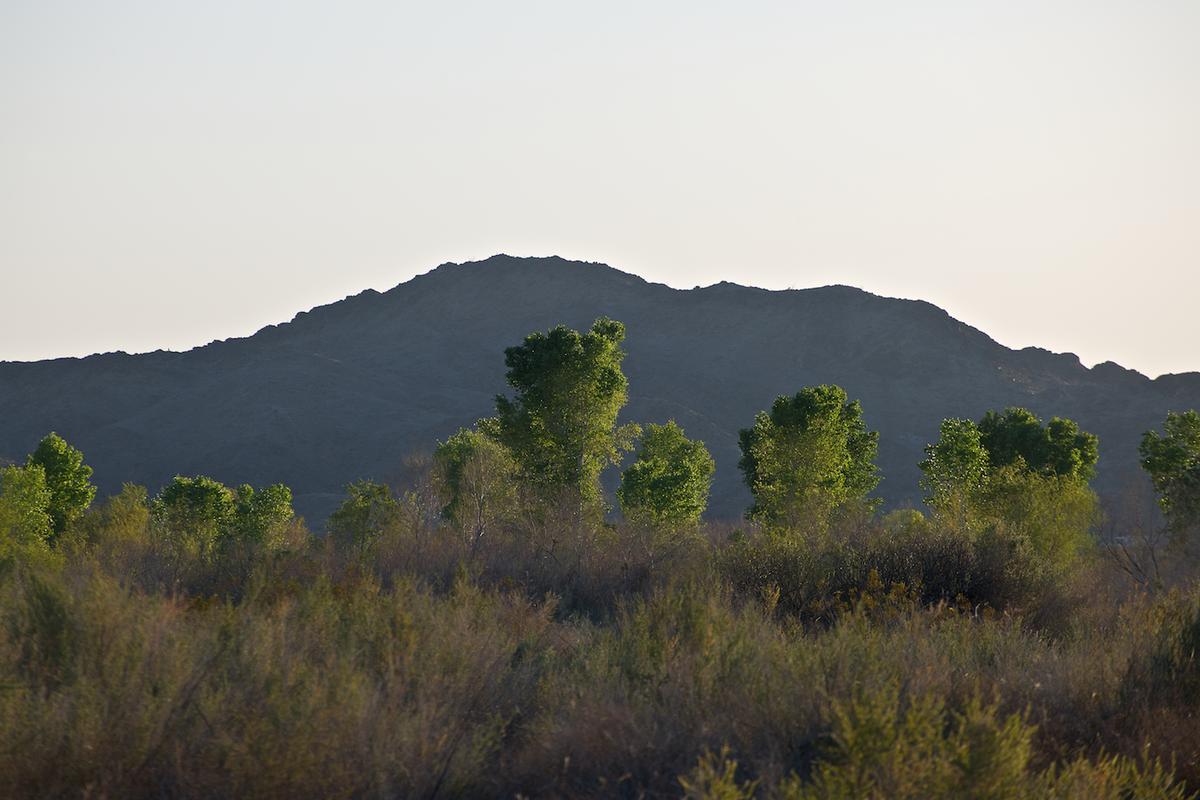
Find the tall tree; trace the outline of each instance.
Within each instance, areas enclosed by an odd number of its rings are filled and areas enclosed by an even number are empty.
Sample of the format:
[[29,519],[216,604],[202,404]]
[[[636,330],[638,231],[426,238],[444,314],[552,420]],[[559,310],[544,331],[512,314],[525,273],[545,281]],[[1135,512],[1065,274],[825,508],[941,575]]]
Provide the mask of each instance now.
[[702,442],[688,439],[681,428],[673,420],[663,425],[650,424],[645,428],[634,464],[624,471],[617,495],[626,518],[645,521],[657,527],[677,528],[696,524],[705,510],[715,467],[714,461]]
[[862,500],[878,485],[879,478],[875,461],[879,433],[867,429],[859,401],[849,401],[846,392],[839,386],[821,385],[803,389],[793,396],[778,396],[769,411],[757,414],[754,427],[739,431],[739,443],[742,453],[739,466],[755,500],[749,515],[775,526],[823,525],[833,509],[852,500]]
[[53,537],[57,537],[85,511],[95,497],[96,487],[90,482],[94,470],[83,462],[83,454],[52,431],[41,440],[33,453],[28,457],[27,464],[40,466],[44,470],[46,485],[50,492],[50,503],[48,509],[52,522]]
[[515,392],[515,398],[496,397],[496,428],[500,441],[509,448],[527,479],[538,488],[551,494],[565,489],[577,492],[584,506],[594,509],[602,507],[599,476],[604,467],[617,462],[637,426],[615,427],[618,414],[627,401],[628,382],[621,368],[625,327],[619,322],[602,317],[584,334],[559,325],[545,333],[533,332],[518,346],[505,349],[506,379]]
[[1151,478],[1175,543],[1182,543],[1191,538],[1189,534],[1200,531],[1200,413],[1191,410],[1181,413],[1169,412],[1164,422],[1162,435],[1153,430],[1144,433],[1139,450],[1142,466]]

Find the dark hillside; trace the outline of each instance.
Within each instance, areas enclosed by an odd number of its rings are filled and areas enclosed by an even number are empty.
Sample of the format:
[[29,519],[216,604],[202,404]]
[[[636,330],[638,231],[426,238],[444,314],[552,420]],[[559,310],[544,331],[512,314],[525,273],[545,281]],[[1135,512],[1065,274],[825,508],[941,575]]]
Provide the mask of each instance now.
[[977,417],[987,409],[1019,403],[1043,415],[1069,415],[1102,438],[1098,489],[1109,494],[1140,478],[1135,451],[1140,432],[1159,423],[1168,409],[1200,408],[1200,374],[1165,376],[1154,381],[1109,362],[1087,370],[1074,356],[1035,349],[1012,351],[929,303],[884,298],[844,286],[775,292],[723,283],[689,291],[671,289],[599,264],[497,256],[481,262],[444,265],[384,293],[367,291],[244,338],[219,342],[184,353],[114,354],[31,363],[0,363],[0,457],[19,459],[49,430],[57,430],[85,452],[103,491],[114,491],[127,479],[157,488],[175,474],[207,473],[227,483],[284,481],[295,489],[298,508],[316,520],[331,509],[346,482],[361,477],[385,478],[397,474],[403,456],[490,412],[493,394],[504,391],[502,350],[532,331],[561,323],[580,328],[602,314],[626,323],[631,399],[624,418],[646,422],[673,418],[710,447],[718,466],[710,517],[737,517],[748,500],[737,470],[736,432],[776,396],[813,383],[836,382],[862,401],[869,424],[881,431],[880,462],[885,478],[878,492],[894,505],[919,499],[917,463],[943,416]]

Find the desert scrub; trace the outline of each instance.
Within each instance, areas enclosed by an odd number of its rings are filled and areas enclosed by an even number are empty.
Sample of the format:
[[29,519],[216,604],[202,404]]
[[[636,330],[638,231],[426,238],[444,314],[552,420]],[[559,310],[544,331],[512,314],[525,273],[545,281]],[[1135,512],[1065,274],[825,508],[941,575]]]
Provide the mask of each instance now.
[[975,696],[958,711],[949,711],[940,697],[920,694],[903,703],[897,686],[884,686],[862,692],[848,702],[836,702],[831,740],[806,781],[794,775],[780,786],[778,795],[789,800],[910,800],[972,797],[993,800],[1024,800],[1028,798],[1111,798],[1115,800],[1182,800],[1190,795],[1159,761],[1104,756],[1094,761],[1080,759],[1038,772],[1031,763],[1034,728],[1018,714],[1001,715],[997,707]]

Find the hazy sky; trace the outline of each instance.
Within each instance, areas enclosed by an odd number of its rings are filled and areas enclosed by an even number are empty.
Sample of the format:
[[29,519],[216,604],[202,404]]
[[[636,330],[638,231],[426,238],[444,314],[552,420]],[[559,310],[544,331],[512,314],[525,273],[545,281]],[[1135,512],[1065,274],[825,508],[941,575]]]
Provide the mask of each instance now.
[[602,2],[232,2],[0,0],[0,359],[30,359],[113,350],[180,349],[252,331],[367,287],[386,289],[442,262],[474,260],[499,252],[597,260],[685,289],[725,279],[777,289],[846,282],[881,294],[928,299],[1010,346],[1036,345],[1077,352],[1087,365],[1110,358],[1151,375],[1200,367],[1200,1],[1056,2]]

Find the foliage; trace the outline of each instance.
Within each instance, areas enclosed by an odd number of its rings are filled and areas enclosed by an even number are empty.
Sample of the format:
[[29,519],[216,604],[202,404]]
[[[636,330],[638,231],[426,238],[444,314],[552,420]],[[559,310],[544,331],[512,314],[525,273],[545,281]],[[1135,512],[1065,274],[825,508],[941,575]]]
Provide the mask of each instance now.
[[1075,797],[1152,800],[1189,797],[1187,791],[1157,760],[1143,765],[1131,759],[1103,758],[1093,762],[1082,759],[1038,773],[1032,769],[1034,727],[1015,714],[1003,716],[996,705],[983,703],[976,695],[960,711],[948,712],[941,698],[928,695],[913,697],[905,704],[895,686],[884,686],[835,704],[833,742],[826,757],[817,764],[808,784],[794,778],[784,786],[780,796],[794,800],[953,800],[966,797],[999,800]]
[[147,540],[150,521],[150,510],[147,489],[142,486],[126,482],[119,493],[92,507],[76,522],[71,531],[70,541],[74,544],[103,546],[124,542],[143,542]]
[[737,761],[729,757],[729,747],[722,747],[718,754],[708,750],[698,758],[695,768],[685,776],[681,776],[678,780],[687,800],[752,800],[757,781],[738,782],[737,777]]
[[1174,592],[1166,596],[1156,605],[1148,646],[1137,654],[1123,677],[1122,690],[1130,702],[1144,705],[1150,708],[1187,707],[1190,703],[1200,706],[1200,590],[1194,590],[1189,594]]
[[873,462],[877,438],[841,389],[819,386],[779,400],[742,435],[744,472],[755,493],[756,519],[740,529],[699,522],[713,461],[674,424],[650,426],[619,493],[627,519],[605,523],[599,511],[599,473],[623,444],[614,421],[624,399],[619,324],[601,320],[587,335],[559,329],[529,337],[508,363],[518,395],[500,416],[450,436],[429,458],[408,460],[396,489],[366,480],[352,484],[319,543],[293,515],[287,486],[231,489],[207,477],[176,478],[152,500],[134,485],[76,515],[50,550],[52,492],[40,463],[0,472],[0,797],[537,797],[874,798],[1186,798],[1200,777],[1200,584],[1162,593],[1116,591],[1111,565],[1090,557],[1086,540],[1097,508],[1088,484],[1096,442],[1064,419],[1042,424],[1012,410],[980,425],[951,419],[923,463],[933,514],[903,508],[881,516],[866,497],[878,480]]
[[83,454],[52,431],[40,441],[36,449],[28,458],[27,464],[40,466],[44,470],[46,485],[51,495],[48,510],[52,521],[53,537],[61,535],[73,521],[83,513],[95,497],[96,488],[91,482],[92,468],[83,463]]
[[615,428],[617,416],[627,399],[628,382],[621,368],[625,330],[620,322],[603,318],[596,320],[589,332],[583,334],[560,325],[545,333],[535,332],[526,337],[523,344],[505,349],[506,379],[515,392],[515,398],[496,397],[497,423],[500,441],[511,450],[525,477],[537,488],[552,495],[565,488],[578,492],[585,508],[600,509],[601,503],[600,473],[606,466],[617,463],[637,428]]
[[[145,558],[109,563],[77,549],[56,569],[19,568],[0,574],[0,731],[8,757],[0,760],[0,794],[13,797],[94,794],[101,796],[672,796],[873,796],[916,794],[922,796],[1185,797],[1172,767],[1193,779],[1200,771],[1189,639],[1195,614],[1182,604],[1178,614],[1138,598],[1108,609],[1096,601],[1073,621],[1079,632],[1056,640],[1028,627],[1018,612],[988,614],[955,605],[915,603],[879,579],[827,623],[810,627],[766,610],[767,597],[729,592],[720,582],[696,578],[625,590],[613,613],[586,618],[545,598],[544,585],[527,584],[523,567],[490,584],[486,568],[434,590],[421,581],[430,564],[420,559],[384,581],[315,547],[260,564],[237,596],[211,597],[207,586],[165,585],[137,578],[155,552],[149,543]],[[891,536],[919,524],[892,521]],[[101,531],[96,541],[121,539]]]
[[925,501],[942,516],[962,520],[971,495],[982,487],[989,473],[989,458],[979,427],[969,420],[952,418],[942,421],[938,443],[925,446],[926,458],[919,466],[923,473],[922,487],[928,494]]
[[626,518],[646,521],[655,526],[673,528],[695,525],[699,520],[707,504],[715,463],[702,442],[689,440],[681,427],[672,420],[664,425],[650,424],[645,428],[634,463],[624,471],[617,495]]
[[814,769],[810,786],[793,783],[787,794],[799,800],[837,800],[855,798],[892,798],[896,799],[977,797],[1021,799],[1030,795],[1031,777],[1027,772],[1033,730],[1016,715],[998,719],[996,708],[973,698],[961,712],[948,714],[940,697],[928,696],[914,698],[902,709],[899,693],[895,686],[885,686],[834,706],[834,740],[827,756]]
[[975,497],[974,508],[981,519],[1005,525],[1009,530],[1024,537],[1044,562],[1056,568],[1066,568],[1093,544],[1091,534],[1099,522],[1099,504],[1095,492],[1073,477],[1031,473],[1015,464],[997,469]]
[[1098,450],[1096,436],[1080,431],[1073,421],[1056,417],[1044,428],[1036,416],[1024,409],[1010,407],[1002,415],[989,411],[977,425],[964,419],[947,419],[942,423],[939,441],[926,447],[927,459],[920,464],[928,503],[938,518],[970,536],[1000,525],[1011,535],[1022,537],[1051,570],[1064,570],[1092,544],[1091,533],[1100,520],[1098,499],[1086,484],[1093,472]]
[[753,427],[739,431],[739,444],[742,454],[739,466],[755,500],[749,516],[772,526],[793,529],[806,525],[821,525],[835,508],[851,500],[861,500],[877,486],[879,479],[874,461],[879,433],[867,430],[859,401],[849,401],[843,388],[829,385],[804,388],[792,397],[780,396],[774,402],[769,412],[759,412]]
[[1193,410],[1181,413],[1168,412],[1161,435],[1153,430],[1144,433],[1139,450],[1142,466],[1150,476],[1176,543],[1184,543],[1189,534],[1200,528],[1200,413]]
[[987,450],[991,467],[996,468],[1012,465],[1020,461],[1029,469],[1038,473],[1078,479],[1085,482],[1093,477],[1098,456],[1098,438],[1094,435],[1080,430],[1074,421],[1054,416],[1044,428],[1038,417],[1025,408],[1011,407],[1000,413],[988,411],[978,424],[983,446]]
[[896,512],[852,536],[848,531],[834,530],[831,535],[816,538],[765,536],[742,536],[714,553],[714,567],[741,597],[769,598],[773,613],[824,625],[850,612],[866,608],[885,615],[911,608],[916,601],[934,604],[941,602],[977,609],[1031,610],[1057,598],[1058,584],[1052,581],[1044,561],[1022,536],[1002,528],[989,528],[976,537],[965,537],[955,527],[926,522],[919,514]]
[[347,486],[348,497],[331,516],[327,525],[328,533],[332,541],[340,546],[364,554],[389,526],[396,523],[400,515],[400,506],[387,485],[362,479]]
[[243,485],[235,491],[207,476],[186,477],[176,476],[151,502],[151,516],[155,534],[180,558],[193,557],[211,561],[221,549],[253,547],[276,548],[282,543],[284,530],[294,516],[291,504],[292,495],[288,487],[278,484],[256,491],[250,485]]
[[189,477],[177,476],[154,498],[151,507],[155,533],[179,558],[190,556],[205,559],[213,558],[219,540],[234,516],[236,505],[234,493],[226,486],[206,476]]
[[12,556],[46,549],[53,532],[53,522],[48,510],[51,503],[51,493],[46,483],[44,469],[39,465],[30,465],[25,467],[11,466],[0,468],[0,560]]
[[[517,465],[508,450],[491,436],[479,430],[462,429],[438,445],[434,453],[438,491],[442,504],[441,515],[465,536],[469,547],[473,552],[487,533],[516,514],[519,501],[519,483],[517,479]],[[489,423],[484,423],[483,430],[487,429]]]
[[256,491],[251,485],[244,484],[236,491],[234,516],[227,537],[227,541],[265,546],[269,549],[280,546],[287,526],[295,516],[292,506],[292,491],[284,484],[274,484]]

